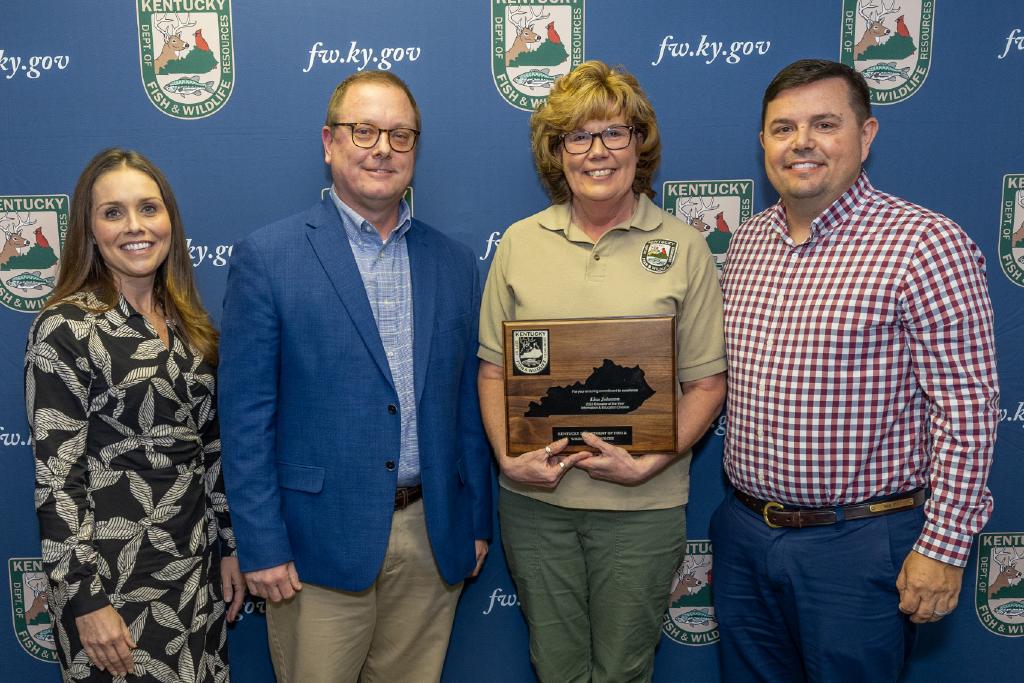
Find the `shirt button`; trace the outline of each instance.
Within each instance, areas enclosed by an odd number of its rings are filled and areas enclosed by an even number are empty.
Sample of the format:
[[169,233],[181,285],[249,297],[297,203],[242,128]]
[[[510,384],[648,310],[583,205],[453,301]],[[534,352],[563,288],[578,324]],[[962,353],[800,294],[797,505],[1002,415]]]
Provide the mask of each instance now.
[[388,404],[387,409],[388,413],[393,415],[397,413],[397,407],[393,404]]
[[765,339],[765,347],[771,349],[774,344],[773,340],[770,336]]
[[766,389],[766,382],[764,381],[760,381],[758,385],[758,389],[761,394],[765,393]]
[[594,260],[597,261],[601,260],[600,259],[600,254],[595,254],[594,256]]
[[776,304],[778,305],[782,305],[785,299],[783,294],[779,293],[776,298]]
[[757,478],[760,483],[764,483],[765,479],[763,473],[759,473]]
[[396,469],[396,465],[394,461],[389,460],[385,462],[385,468],[389,471],[393,471]]

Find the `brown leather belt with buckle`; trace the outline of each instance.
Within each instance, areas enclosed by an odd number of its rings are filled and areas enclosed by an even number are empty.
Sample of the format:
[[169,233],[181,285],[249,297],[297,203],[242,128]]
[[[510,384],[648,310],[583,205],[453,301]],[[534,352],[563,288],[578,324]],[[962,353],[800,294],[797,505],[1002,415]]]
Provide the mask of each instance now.
[[776,528],[784,527],[791,528],[831,525],[842,519],[853,520],[883,515],[918,507],[924,503],[926,496],[925,490],[922,488],[896,496],[847,506],[828,508],[790,508],[779,502],[765,501],[734,488],[735,495],[739,501],[762,518],[769,527]]
[[422,485],[407,487],[397,487],[395,497],[395,510],[399,510],[403,509],[412,503],[422,498]]

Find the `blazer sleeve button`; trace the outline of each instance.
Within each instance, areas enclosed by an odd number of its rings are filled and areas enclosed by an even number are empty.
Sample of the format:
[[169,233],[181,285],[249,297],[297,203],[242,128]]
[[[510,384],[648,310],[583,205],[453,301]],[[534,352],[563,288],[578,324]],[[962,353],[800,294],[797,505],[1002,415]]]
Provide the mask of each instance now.
[[393,404],[388,404],[387,409],[388,413],[393,415],[397,413],[397,407]]
[[389,460],[385,462],[385,468],[389,471],[393,471],[396,469],[396,465],[394,461]]

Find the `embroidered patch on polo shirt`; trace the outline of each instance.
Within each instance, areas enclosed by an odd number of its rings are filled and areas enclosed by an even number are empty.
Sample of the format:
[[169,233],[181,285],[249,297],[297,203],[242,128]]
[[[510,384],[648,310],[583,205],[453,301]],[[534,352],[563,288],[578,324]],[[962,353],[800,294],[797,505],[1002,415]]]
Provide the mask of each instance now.
[[677,249],[677,243],[669,240],[649,240],[644,246],[642,252],[641,261],[644,268],[653,273],[664,273],[669,269],[675,260]]

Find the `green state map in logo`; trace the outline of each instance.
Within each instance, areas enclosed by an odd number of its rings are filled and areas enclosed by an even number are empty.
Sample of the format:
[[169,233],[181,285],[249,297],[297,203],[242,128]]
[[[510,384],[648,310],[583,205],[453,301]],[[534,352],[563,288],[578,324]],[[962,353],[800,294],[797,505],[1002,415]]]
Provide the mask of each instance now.
[[498,91],[510,105],[526,111],[532,111],[546,100],[554,81],[582,63],[584,50],[584,0],[546,0],[542,2],[511,0],[491,0],[491,55],[493,79]]
[[978,536],[978,558],[976,588],[976,612],[982,624],[991,632],[1001,636],[1014,637],[1024,635],[1024,546],[1024,533],[983,533]]
[[698,230],[704,236],[713,255],[720,275],[725,262],[726,253],[733,231],[752,216],[753,204],[753,181],[749,179],[720,180],[668,181],[663,183],[662,208]]
[[718,625],[712,601],[712,546],[709,540],[688,540],[686,544],[686,559],[676,571],[673,580],[668,609],[663,616],[662,629],[665,635],[675,642],[683,645],[700,646],[716,643],[719,639]]
[[46,592],[47,582],[41,558],[9,558],[9,583],[12,607],[12,621],[16,636],[23,649],[31,656],[45,662],[57,662],[57,656],[53,626],[47,607],[47,597]]
[[862,74],[869,85],[872,104],[892,104],[909,98],[922,86],[928,74],[931,58],[934,29],[934,12],[935,0],[843,0],[840,54],[841,62],[854,68]]
[[162,112],[175,118],[196,119],[208,116],[222,108],[231,95],[234,83],[233,39],[230,0],[136,0],[141,73],[146,92],[151,102]]
[[36,313],[44,306],[55,285],[60,257],[68,226],[68,195],[22,195],[18,196],[0,196],[0,238],[3,246],[0,252],[0,303],[13,310]]
[[1020,286],[1024,286],[1024,174],[1004,175],[999,239],[999,258],[1001,267],[1004,273],[1011,281]]

